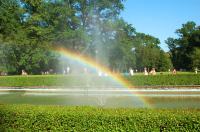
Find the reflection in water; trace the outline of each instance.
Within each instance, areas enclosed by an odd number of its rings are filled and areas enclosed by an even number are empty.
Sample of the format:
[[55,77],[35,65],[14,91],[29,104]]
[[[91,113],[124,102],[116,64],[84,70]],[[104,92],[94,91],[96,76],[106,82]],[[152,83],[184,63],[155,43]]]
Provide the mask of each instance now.
[[154,108],[200,108],[200,95],[196,96],[198,95],[193,96],[187,95],[179,95],[177,96],[166,96],[160,97],[162,96],[155,97],[157,96],[151,97],[146,97],[148,101],[149,104]]
[[52,90],[37,89],[15,90],[15,91],[9,90],[5,90],[0,92],[0,103],[13,104],[23,104],[46,105],[58,105],[79,106],[88,105],[92,106],[113,107],[127,107],[140,108],[144,107],[146,108],[150,107],[157,108],[200,108],[200,90],[143,90],[119,90],[115,89],[105,90],[88,90],[88,91],[76,89],[75,90],[69,89],[50,89]]

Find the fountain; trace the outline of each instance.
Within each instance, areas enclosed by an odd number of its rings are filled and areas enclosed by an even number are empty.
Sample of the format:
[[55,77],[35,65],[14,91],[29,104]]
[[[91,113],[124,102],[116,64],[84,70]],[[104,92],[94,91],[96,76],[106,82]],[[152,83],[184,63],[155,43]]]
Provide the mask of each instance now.
[[[88,45],[84,50],[77,52],[68,48],[57,47],[52,51],[60,55],[61,71],[63,71],[59,73],[63,74],[63,77],[69,78],[72,80],[63,87],[50,88],[46,87],[40,88],[17,88],[13,89],[7,88],[0,89],[0,103],[28,104],[57,105],[71,105],[75,106],[86,105],[106,107],[128,107],[139,108],[143,107],[168,108],[200,108],[200,104],[198,103],[200,100],[200,90],[196,89],[191,89],[188,91],[184,89],[175,90],[167,89],[162,90],[146,89],[134,89],[128,85],[126,80],[119,74],[112,73],[109,67],[109,62],[108,57],[109,52],[108,45],[104,43],[102,35],[102,28],[95,7],[91,12],[91,23],[89,28],[91,28],[89,33],[92,38]],[[130,69],[130,75],[134,77],[133,69]],[[148,75],[146,67],[143,74]],[[130,50],[135,51],[135,47]],[[26,75],[25,71],[23,71],[23,75]]]

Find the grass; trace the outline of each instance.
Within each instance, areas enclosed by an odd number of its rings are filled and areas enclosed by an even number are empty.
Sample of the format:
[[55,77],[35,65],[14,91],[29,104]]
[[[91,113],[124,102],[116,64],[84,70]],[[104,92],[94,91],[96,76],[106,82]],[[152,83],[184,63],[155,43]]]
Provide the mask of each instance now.
[[162,86],[169,86],[186,85],[200,85],[200,74],[181,74],[173,75],[169,75],[165,74],[167,75],[161,75],[149,76],[139,75],[131,77],[127,77],[127,78],[133,86],[153,86],[157,85]]
[[[87,75],[36,75],[30,75],[26,76],[1,76],[0,79],[0,86],[18,87],[33,86],[66,86],[71,87],[78,86],[76,87],[83,86],[89,86],[87,85],[99,87],[100,86],[113,86],[118,85],[109,78],[105,77],[99,77],[95,75],[85,76]],[[168,73],[163,73],[165,74],[160,74],[153,76],[151,75],[147,76],[139,74],[134,76],[125,76],[126,79],[130,82],[132,86],[153,86],[157,85],[162,86],[175,85],[200,85],[200,74],[188,73],[178,73],[177,75],[173,75]]]
[[0,131],[194,131],[200,131],[200,110],[196,109],[178,109],[180,110],[174,109],[141,109],[121,108],[113,109],[94,107],[78,107],[56,106],[45,106],[23,105],[5,105],[1,104],[0,107]]
[[[76,106],[71,107],[67,106],[35,105],[26,105],[4,104],[0,104],[0,131],[194,131],[200,131],[200,109],[149,109],[115,108],[106,108],[98,107]],[[82,76],[70,75],[66,76],[60,75],[31,75],[27,76],[0,76],[0,86],[20,86],[18,87],[28,86],[86,86],[88,82],[95,86],[102,85],[102,83],[106,84],[109,79],[96,76],[90,76],[80,75]],[[152,76],[145,76],[140,74],[133,76],[124,76],[129,80],[132,85],[142,86],[167,85],[200,85],[200,74],[188,73],[179,73],[175,75],[165,73]]]

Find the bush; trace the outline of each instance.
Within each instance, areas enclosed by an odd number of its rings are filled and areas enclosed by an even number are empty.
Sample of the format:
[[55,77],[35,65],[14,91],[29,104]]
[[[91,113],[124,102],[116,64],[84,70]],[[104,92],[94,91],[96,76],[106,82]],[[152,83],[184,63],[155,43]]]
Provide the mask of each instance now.
[[130,109],[132,108],[124,109],[121,108],[115,109],[87,107],[77,107],[55,106],[44,106],[22,105],[0,105],[0,130],[3,131],[165,131],[200,131],[200,110],[190,110],[186,109],[180,110],[171,110],[149,109]]

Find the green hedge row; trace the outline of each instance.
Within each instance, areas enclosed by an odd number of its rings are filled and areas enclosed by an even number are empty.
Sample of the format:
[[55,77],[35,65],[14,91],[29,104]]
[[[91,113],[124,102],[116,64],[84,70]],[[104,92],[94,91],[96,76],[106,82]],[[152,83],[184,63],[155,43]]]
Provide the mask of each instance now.
[[[114,82],[108,77],[89,76],[83,75],[80,76],[72,75],[65,76],[61,75],[31,75],[27,76],[1,76],[0,79],[0,86],[20,86],[18,87],[27,86],[96,86],[94,87],[103,86],[112,86],[119,85]],[[177,75],[163,75],[147,76],[141,75],[129,76],[125,76],[126,79],[130,82],[132,86],[148,86],[159,85],[163,86],[168,85],[200,85],[200,74],[179,74]]]
[[170,110],[148,109],[125,109],[121,108],[115,109],[111,109],[88,107],[77,107],[55,106],[44,106],[22,105],[0,105],[0,131],[96,131],[158,131],[190,131],[194,132],[196,131],[200,131],[200,110],[189,110],[185,109],[179,110]]
[[167,85],[200,85],[200,74],[178,74],[176,75],[162,75],[148,76],[140,75],[129,77],[126,78],[131,82],[131,84],[134,86],[145,86],[162,85],[160,86]]
[[76,87],[97,86],[109,86],[121,85],[114,81],[109,77],[101,77],[94,75],[86,75],[82,74],[84,75],[38,75],[20,76],[1,76],[0,79],[0,86],[16,86],[20,87],[27,86],[59,86]]

